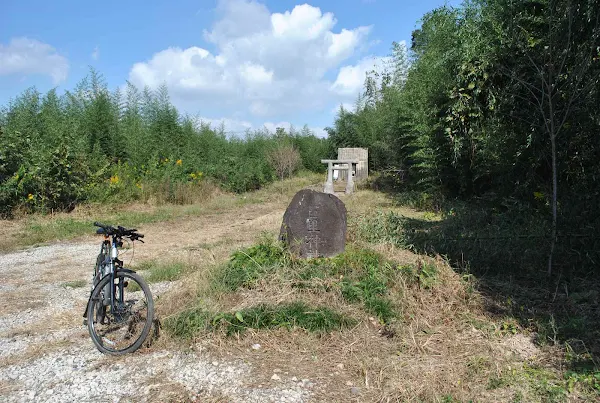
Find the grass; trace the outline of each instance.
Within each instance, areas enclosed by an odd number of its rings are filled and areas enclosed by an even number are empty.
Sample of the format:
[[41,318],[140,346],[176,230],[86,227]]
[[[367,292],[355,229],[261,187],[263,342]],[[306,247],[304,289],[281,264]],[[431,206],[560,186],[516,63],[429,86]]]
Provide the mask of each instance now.
[[[284,249],[283,245],[272,240],[264,239],[260,243],[233,253],[227,265],[218,270],[212,281],[213,289],[229,292],[233,292],[241,288],[246,289],[255,288],[260,282],[265,281],[289,283],[294,288],[339,292],[346,302],[362,304],[366,311],[375,315],[385,324],[398,315],[393,303],[388,296],[389,292],[388,285],[393,283],[395,276],[401,274],[398,268],[394,268],[392,262],[387,262],[378,254],[371,250],[350,248],[344,253],[333,258],[324,258],[304,260],[295,258]],[[327,287],[322,286],[327,283]]]
[[[312,371],[328,368],[342,361],[350,372],[366,379],[370,386],[361,397],[368,401],[438,400],[443,396],[451,396],[458,402],[485,390],[488,378],[493,377],[497,363],[502,370],[507,364],[502,351],[495,355],[487,349],[487,336],[501,341],[502,336],[486,332],[471,333],[469,320],[480,321],[491,329],[490,320],[474,309],[478,304],[471,277],[457,275],[442,258],[417,257],[411,262],[403,260],[397,249],[376,251],[368,245],[356,243],[348,244],[345,252],[333,258],[299,259],[290,254],[276,241],[263,236],[257,243],[233,252],[225,264],[216,265],[198,281],[184,283],[192,285],[187,292],[179,291],[177,299],[187,295],[188,302],[166,316],[162,322],[164,332],[177,340],[209,340],[209,344],[222,346],[252,343],[258,338],[262,345],[274,344],[277,355],[261,354],[261,360],[299,360],[297,350],[301,350],[313,358]],[[497,388],[490,391],[495,397],[506,396],[506,388]],[[458,386],[461,380],[469,384],[469,390]],[[468,362],[472,356],[481,357],[478,361]],[[470,377],[476,379],[478,384],[466,380]],[[194,273],[196,280],[201,273]]]
[[[452,269],[448,261],[426,245],[454,245],[448,238],[452,227],[439,231],[447,215],[402,207],[380,193],[360,191],[343,199],[349,211],[347,251],[335,258],[300,260],[291,255],[270,234],[251,244],[251,237],[206,238],[185,251],[207,259],[198,265],[182,264],[181,255],[148,261],[137,268],[146,277],[161,281],[184,279],[155,302],[167,342],[174,346],[202,345],[218,355],[232,354],[254,365],[257,376],[271,377],[273,368],[320,381],[329,401],[348,401],[347,379],[360,389],[360,401],[596,401],[600,399],[600,376],[593,341],[598,336],[596,312],[600,290],[595,283],[568,283],[568,293],[561,282],[549,291],[542,284],[527,288],[508,274],[495,278]],[[212,215],[261,202],[283,207],[296,190],[283,184],[246,195],[214,199]],[[164,206],[169,221],[189,214],[204,214],[206,206]],[[434,200],[410,195],[408,202],[416,207],[429,208]],[[486,245],[475,252],[487,263],[499,259],[498,255],[484,255],[494,245]],[[475,224],[485,221],[475,213]],[[260,341],[260,352],[250,348]],[[156,213],[155,207],[142,213]],[[568,314],[557,316],[559,308]]]
[[214,280],[215,287],[230,291],[234,291],[240,287],[251,288],[253,285],[270,272],[276,270],[277,266],[285,264],[286,256],[282,245],[269,240],[266,240],[249,248],[234,252],[225,268],[217,274]]
[[182,312],[178,315],[165,321],[164,328],[176,337],[191,338],[203,331],[211,331],[223,329],[227,335],[241,334],[247,329],[266,329],[285,328],[290,330],[295,329],[304,329],[310,332],[319,333],[325,333],[349,327],[355,324],[355,320],[326,307],[314,307],[300,301],[275,305],[262,304],[234,312],[211,313],[198,308]]
[[167,281],[174,281],[180,279],[185,274],[193,270],[194,267],[181,262],[170,262],[166,263],[152,260],[153,261],[146,261],[135,267],[135,270],[141,272],[140,273],[149,284]]
[[68,288],[80,288],[84,287],[88,284],[87,281],[83,280],[73,280],[75,281],[71,281],[63,283],[63,287]]
[[[221,332],[228,336],[242,334],[246,329],[271,330],[279,328],[304,329],[310,332],[325,333],[349,327],[362,321],[374,321],[383,333],[390,335],[403,332],[402,328],[424,308],[415,303],[415,294],[423,301],[423,293],[441,294],[447,304],[456,288],[448,286],[439,267],[443,262],[419,260],[416,264],[399,264],[368,247],[349,245],[344,253],[332,258],[300,259],[289,253],[281,243],[263,235],[256,244],[233,252],[226,264],[215,266],[207,276],[204,285],[187,293],[189,302],[177,310],[170,312],[163,322],[163,328],[176,338],[195,339],[208,333]],[[459,280],[458,288],[469,288]],[[433,325],[444,318],[430,320]]]
[[133,203],[126,205],[107,205],[96,204],[80,205],[72,213],[60,213],[49,215],[36,214],[23,217],[19,220],[6,221],[4,227],[9,228],[0,240],[0,251],[9,251],[33,245],[37,245],[53,241],[66,240],[94,233],[93,221],[99,221],[107,224],[120,225],[126,227],[136,227],[147,224],[172,221],[183,218],[236,210],[243,206],[272,202],[284,203],[300,188],[312,185],[321,181],[321,175],[305,173],[303,175],[272,184],[258,191],[242,194],[233,194],[220,191],[215,191],[200,202],[186,205],[155,203]]

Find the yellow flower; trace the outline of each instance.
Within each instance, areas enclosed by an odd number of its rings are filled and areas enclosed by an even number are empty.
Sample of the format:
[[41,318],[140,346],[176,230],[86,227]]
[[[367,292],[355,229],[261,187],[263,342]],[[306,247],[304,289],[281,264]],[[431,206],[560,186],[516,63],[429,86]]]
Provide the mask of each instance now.
[[119,183],[119,179],[118,175],[113,175],[115,176],[111,176],[110,181],[111,184],[117,184]]
[[535,199],[539,200],[544,199],[544,194],[541,192],[535,192],[533,193],[535,198]]
[[169,159],[167,158],[165,158],[165,162],[169,162]]
[[196,174],[195,173],[192,173],[188,175],[193,179],[197,178],[196,177]]
[[177,165],[182,165],[182,159],[178,159],[176,162]]
[[137,188],[142,189],[142,185],[140,183],[136,183],[136,187],[139,187]]
[[33,200],[34,198],[33,194],[28,194],[28,200]]

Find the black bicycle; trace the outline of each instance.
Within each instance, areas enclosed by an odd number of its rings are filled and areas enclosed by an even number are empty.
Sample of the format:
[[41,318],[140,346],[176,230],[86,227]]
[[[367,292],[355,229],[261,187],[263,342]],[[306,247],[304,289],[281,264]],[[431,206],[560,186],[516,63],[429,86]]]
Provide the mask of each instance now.
[[154,315],[154,309],[152,295],[148,286],[142,278],[132,270],[123,267],[123,262],[118,259],[119,248],[123,248],[123,240],[140,241],[144,236],[135,229],[127,229],[120,226],[114,227],[95,222],[94,225],[98,227],[97,233],[105,236],[97,259],[92,284],[92,289],[84,316],[84,322],[87,326],[91,337],[98,350],[105,354],[118,355],[134,352],[140,347],[147,337],[151,329]]

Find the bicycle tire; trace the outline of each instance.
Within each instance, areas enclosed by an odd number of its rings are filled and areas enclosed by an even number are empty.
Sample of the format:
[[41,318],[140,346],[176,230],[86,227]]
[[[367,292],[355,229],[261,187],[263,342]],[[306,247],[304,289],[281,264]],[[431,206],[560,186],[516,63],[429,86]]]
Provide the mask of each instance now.
[[146,298],[146,304],[147,310],[144,327],[141,333],[133,343],[124,348],[114,349],[109,346],[107,347],[103,341],[101,336],[95,332],[95,311],[99,308],[103,309],[104,313],[109,309],[98,304],[102,299],[101,294],[105,287],[110,281],[110,274],[100,280],[93,290],[88,304],[86,317],[87,321],[88,331],[93,342],[97,349],[104,354],[113,355],[121,355],[134,352],[139,349],[148,336],[152,327],[154,316],[154,311],[153,298],[150,290],[143,278],[134,272],[127,270],[118,270],[115,274],[115,284],[119,284],[122,279],[129,278],[135,281],[140,287],[143,294]]

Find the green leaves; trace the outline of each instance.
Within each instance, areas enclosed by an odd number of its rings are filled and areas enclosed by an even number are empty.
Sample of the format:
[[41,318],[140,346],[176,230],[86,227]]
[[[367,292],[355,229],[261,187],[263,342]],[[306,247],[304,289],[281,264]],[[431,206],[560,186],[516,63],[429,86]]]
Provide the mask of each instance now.
[[258,131],[247,136],[227,138],[223,128],[214,129],[192,117],[182,116],[171,103],[166,85],[154,90],[147,88],[139,90],[129,83],[126,92],[109,91],[103,76],[93,69],[73,90],[59,96],[54,89],[43,95],[34,89],[28,89],[0,111],[0,216],[9,216],[14,209],[20,207],[26,211],[69,210],[82,201],[117,202],[152,199],[157,203],[188,203],[190,195],[208,177],[228,191],[241,192],[259,189],[275,180],[276,174],[268,157],[271,150],[283,139],[293,145],[305,168],[322,172],[325,166],[319,162],[329,151],[329,140],[315,137],[307,127],[300,132],[288,133],[280,128],[276,134]]
[[244,321],[244,319],[242,313],[240,311],[236,311],[238,312],[235,312],[235,317],[238,321],[243,323]]

